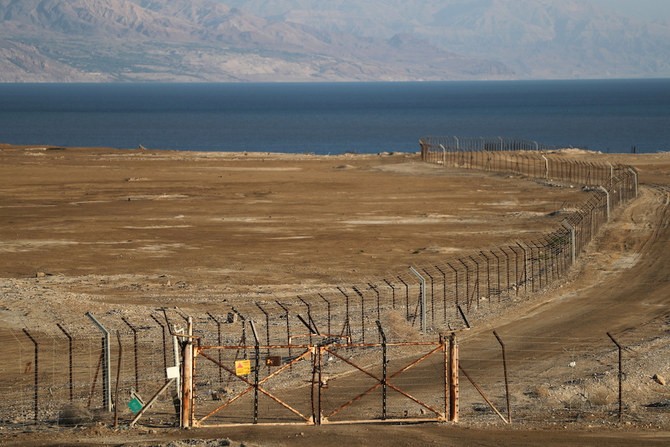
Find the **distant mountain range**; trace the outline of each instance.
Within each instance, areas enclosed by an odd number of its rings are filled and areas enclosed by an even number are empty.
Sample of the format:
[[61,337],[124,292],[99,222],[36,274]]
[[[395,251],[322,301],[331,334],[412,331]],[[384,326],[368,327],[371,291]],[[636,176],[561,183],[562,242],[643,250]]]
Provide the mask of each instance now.
[[649,77],[670,77],[670,25],[666,22],[645,23],[593,8],[587,1],[527,0],[273,0],[0,0],[0,82],[195,81],[380,81],[486,79]]

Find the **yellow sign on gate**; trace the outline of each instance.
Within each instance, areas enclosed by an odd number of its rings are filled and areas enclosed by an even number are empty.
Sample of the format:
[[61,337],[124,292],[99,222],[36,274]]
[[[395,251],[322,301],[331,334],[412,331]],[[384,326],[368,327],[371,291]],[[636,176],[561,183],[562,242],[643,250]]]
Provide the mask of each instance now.
[[250,366],[250,360],[242,360],[238,361],[235,361],[235,368],[236,374],[237,376],[246,375],[250,374],[251,369]]

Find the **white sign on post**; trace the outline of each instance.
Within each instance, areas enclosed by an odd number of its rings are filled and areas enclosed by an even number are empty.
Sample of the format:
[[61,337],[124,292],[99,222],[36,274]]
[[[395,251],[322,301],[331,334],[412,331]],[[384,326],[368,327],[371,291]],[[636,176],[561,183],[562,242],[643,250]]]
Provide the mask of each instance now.
[[177,366],[171,366],[173,367],[168,367],[166,370],[167,375],[167,379],[175,379],[179,377],[179,367]]

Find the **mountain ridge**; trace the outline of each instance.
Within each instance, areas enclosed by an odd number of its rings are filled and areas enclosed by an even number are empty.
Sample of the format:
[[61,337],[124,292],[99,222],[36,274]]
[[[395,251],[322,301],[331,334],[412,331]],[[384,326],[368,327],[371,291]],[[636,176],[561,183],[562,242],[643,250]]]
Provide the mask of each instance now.
[[662,20],[647,22],[596,7],[587,0],[370,0],[363,2],[352,0],[331,0],[325,4],[316,0],[224,0],[231,6],[243,7],[253,13],[267,11],[266,15],[278,20],[299,23],[309,20],[314,26],[327,30],[338,30],[362,36],[371,35],[386,37],[399,32],[411,34],[441,48],[471,57],[497,60],[506,64],[519,79],[593,77],[670,77],[670,60],[663,55],[670,54],[670,23]]
[[[467,3],[460,0],[427,1],[369,0],[364,3],[348,0],[331,0],[324,6],[314,0],[287,1],[241,0],[0,0],[0,82],[198,81],[203,82],[258,81],[400,81],[599,77],[670,75],[670,62],[652,55],[670,48],[670,43],[658,44],[656,37],[643,44],[635,43],[636,56],[623,57],[617,49],[638,41],[637,27],[615,40],[622,20],[584,19],[594,8],[571,0],[559,7],[545,0],[515,0],[526,9],[517,14],[501,0],[479,0]],[[656,24],[646,27],[652,36],[670,36],[667,25]],[[588,49],[579,43],[586,37],[608,43]],[[494,39],[509,50],[490,48]],[[423,3],[425,8],[410,14],[410,8]],[[481,30],[494,29],[495,38]],[[615,23],[614,30],[606,31],[610,23]]]

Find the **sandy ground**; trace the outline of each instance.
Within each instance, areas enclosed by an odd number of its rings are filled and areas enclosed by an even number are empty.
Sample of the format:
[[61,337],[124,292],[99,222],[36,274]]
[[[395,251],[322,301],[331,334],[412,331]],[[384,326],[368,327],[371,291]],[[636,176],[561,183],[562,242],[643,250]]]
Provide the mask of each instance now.
[[[143,305],[173,307],[202,312],[224,298],[237,300],[240,304],[269,294],[294,299],[296,293],[406,273],[409,265],[425,264],[448,255],[538,233],[554,227],[557,219],[548,214],[579,200],[581,193],[577,189],[548,188],[542,185],[491,175],[478,178],[466,173],[421,163],[415,155],[321,157],[292,155],[153,152],[74,149],[45,150],[31,149],[2,151],[2,212],[0,272],[19,290],[29,286],[41,296],[59,294],[49,309],[36,308],[24,300],[25,312],[35,321],[43,309],[54,318],[71,313],[72,302],[62,299],[75,293],[78,306],[108,309],[137,305],[140,297]],[[48,275],[35,281],[36,273]]]
[[[303,155],[204,153],[71,148],[63,149],[0,146],[0,327],[52,331],[53,321],[81,322],[83,312],[121,309],[143,315],[161,305],[201,313],[221,305],[223,297],[239,307],[269,294],[283,299],[344,283],[365,282],[404,272],[408,265],[429,264],[443,257],[546,231],[557,223],[551,213],[577,203],[583,194],[578,187],[549,187],[544,183],[495,174],[458,171],[422,163],[415,154],[318,156]],[[582,257],[568,281],[484,318],[461,341],[463,351],[488,351],[493,328],[519,352],[540,352],[519,382],[526,384],[525,399],[514,403],[521,408],[532,399],[560,400],[565,387],[551,387],[562,372],[552,351],[542,349],[543,339],[562,338],[564,352],[589,352],[578,364],[597,364],[598,356],[612,353],[611,341],[601,335],[609,331],[636,349],[632,367],[642,384],[638,391],[646,404],[670,398],[670,391],[649,381],[653,373],[670,376],[669,317],[668,192],[670,188],[670,155],[604,155],[576,153],[572,156],[632,164],[640,171],[640,197],[617,215]],[[383,439],[385,444],[492,445],[667,444],[670,438],[667,408],[650,414],[643,408],[630,408],[629,425],[597,420],[551,423],[551,411],[504,428],[490,416],[458,425],[248,428],[186,432],[139,429],[127,433],[101,428],[53,433],[17,433],[0,438],[1,443],[44,445],[79,443],[87,445],[133,443],[147,446],[193,438],[226,438],[249,445],[332,445],[347,442],[365,445]],[[580,383],[587,401],[591,382]]]

